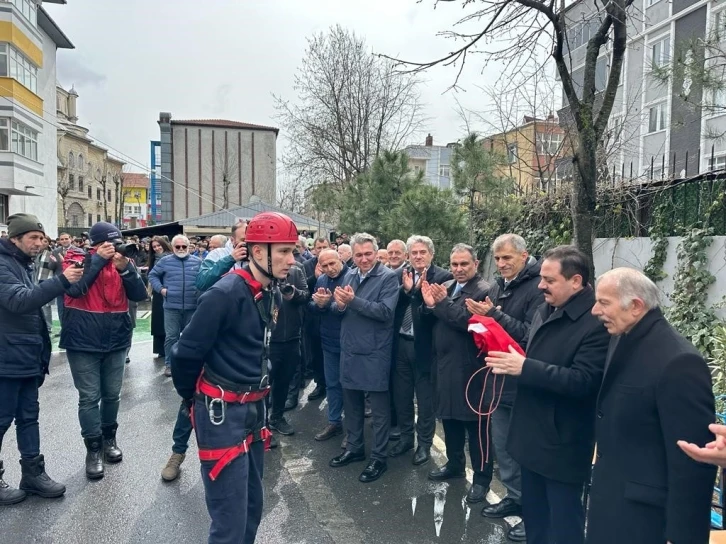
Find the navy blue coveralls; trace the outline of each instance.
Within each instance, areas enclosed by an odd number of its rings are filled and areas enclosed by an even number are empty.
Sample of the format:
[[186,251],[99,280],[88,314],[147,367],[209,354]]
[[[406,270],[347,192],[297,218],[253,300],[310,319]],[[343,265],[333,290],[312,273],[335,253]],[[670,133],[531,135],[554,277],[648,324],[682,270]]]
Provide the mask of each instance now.
[[[274,303],[279,299],[271,291],[265,290],[249,276],[248,280],[237,273],[229,273],[201,296],[196,311],[173,349],[172,376],[176,388],[182,399],[193,400],[192,414],[199,450],[207,507],[211,520],[208,544],[253,544],[263,511],[263,468],[265,409],[264,397],[252,402],[224,402],[211,396],[242,394],[246,391],[258,396],[269,390],[267,383],[269,335],[277,314]],[[225,461],[205,460],[205,452],[227,453]],[[235,449],[245,441],[250,442],[243,452]],[[199,390],[203,379],[205,390]]]

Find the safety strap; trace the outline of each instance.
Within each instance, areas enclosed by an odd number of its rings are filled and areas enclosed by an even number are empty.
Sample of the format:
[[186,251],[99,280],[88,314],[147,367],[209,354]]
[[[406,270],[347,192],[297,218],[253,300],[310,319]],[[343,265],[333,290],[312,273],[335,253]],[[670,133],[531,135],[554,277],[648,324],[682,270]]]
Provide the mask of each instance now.
[[209,476],[212,481],[216,480],[223,469],[241,455],[247,454],[252,443],[259,441],[264,441],[265,452],[269,450],[270,441],[272,434],[265,426],[260,431],[251,433],[239,444],[228,448],[210,449],[199,447],[199,455],[200,461],[218,461],[209,472]]
[[227,391],[220,386],[212,384],[205,380],[202,375],[198,380],[197,385],[197,392],[209,397],[216,399],[220,399],[225,402],[230,403],[237,403],[244,404],[258,401],[266,397],[270,391],[269,387],[267,388],[254,391],[241,392]]
[[269,382],[268,370],[269,350],[272,330],[276,324],[277,314],[275,306],[275,297],[273,292],[270,292],[269,308],[265,308],[264,302],[264,288],[252,275],[248,270],[241,268],[232,270],[229,273],[235,274],[243,278],[248,286],[252,295],[263,323],[265,323],[263,347],[263,353],[261,359],[261,374],[260,388],[266,387]]

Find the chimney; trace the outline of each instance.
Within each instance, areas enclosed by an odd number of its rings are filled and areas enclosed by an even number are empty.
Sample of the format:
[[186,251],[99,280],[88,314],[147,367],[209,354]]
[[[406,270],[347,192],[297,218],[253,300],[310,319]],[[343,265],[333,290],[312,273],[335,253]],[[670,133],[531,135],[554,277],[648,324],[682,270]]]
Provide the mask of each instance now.
[[169,124],[171,120],[171,113],[169,112],[160,112],[159,117],[159,123],[162,124]]
[[433,145],[433,138],[431,134],[428,134],[425,141],[425,146],[430,147],[434,146]]
[[78,94],[73,85],[68,94],[68,110],[67,115],[70,122],[74,124],[78,121],[77,112],[77,104]]

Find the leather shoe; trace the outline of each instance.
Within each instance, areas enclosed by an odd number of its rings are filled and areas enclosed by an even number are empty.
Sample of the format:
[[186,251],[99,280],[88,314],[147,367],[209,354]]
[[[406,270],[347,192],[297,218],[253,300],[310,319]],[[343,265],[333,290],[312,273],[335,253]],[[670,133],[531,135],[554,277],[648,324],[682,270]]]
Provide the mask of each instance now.
[[388,452],[388,457],[396,457],[400,456],[414,448],[414,443],[402,440],[401,440],[392,446]]
[[428,479],[435,481],[442,481],[457,478],[465,478],[465,472],[463,469],[459,469],[449,466],[449,462],[447,464],[428,473]]
[[485,500],[487,494],[489,490],[489,488],[479,484],[472,484],[469,489],[466,495],[465,499],[467,503],[472,504],[479,503]]
[[344,453],[340,455],[335,457],[329,462],[329,466],[335,468],[342,467],[354,462],[365,461],[365,453],[354,453],[349,451],[345,451]]
[[308,401],[312,401],[324,398],[326,395],[326,388],[321,386],[322,385],[316,385],[316,386],[312,392],[308,395]]
[[430,447],[426,446],[419,445],[416,450],[412,460],[412,464],[416,466],[422,465],[430,460]]
[[387,470],[387,464],[384,462],[373,458],[364,470],[359,477],[359,481],[363,483],[369,483],[379,479],[382,474]]
[[526,542],[526,535],[524,523],[525,522],[521,521],[507,531],[507,539],[517,542]]
[[338,424],[328,424],[324,430],[314,436],[315,441],[325,441],[329,439],[339,435],[343,433],[342,425]]
[[522,512],[521,505],[516,503],[513,499],[506,497],[499,502],[500,503],[484,507],[481,512],[482,516],[493,518],[503,518],[509,516],[521,516]]

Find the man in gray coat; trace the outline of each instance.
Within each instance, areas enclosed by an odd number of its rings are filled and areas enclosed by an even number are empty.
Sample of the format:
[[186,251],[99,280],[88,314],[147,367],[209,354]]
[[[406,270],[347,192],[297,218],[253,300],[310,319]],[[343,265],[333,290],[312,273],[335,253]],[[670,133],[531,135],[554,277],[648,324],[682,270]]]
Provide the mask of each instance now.
[[374,442],[370,462],[359,478],[360,482],[367,483],[377,480],[386,470],[387,449],[390,421],[390,409],[389,386],[394,327],[393,320],[399,293],[399,285],[394,272],[376,261],[378,246],[375,237],[365,233],[358,233],[351,238],[353,256],[357,269],[349,274],[343,285],[335,289],[331,311],[344,314],[341,324],[341,368],[340,379],[343,391],[347,445],[346,451],[330,461],[330,467],[341,467],[356,461],[365,461],[364,428],[365,392],[368,392],[372,410]]

